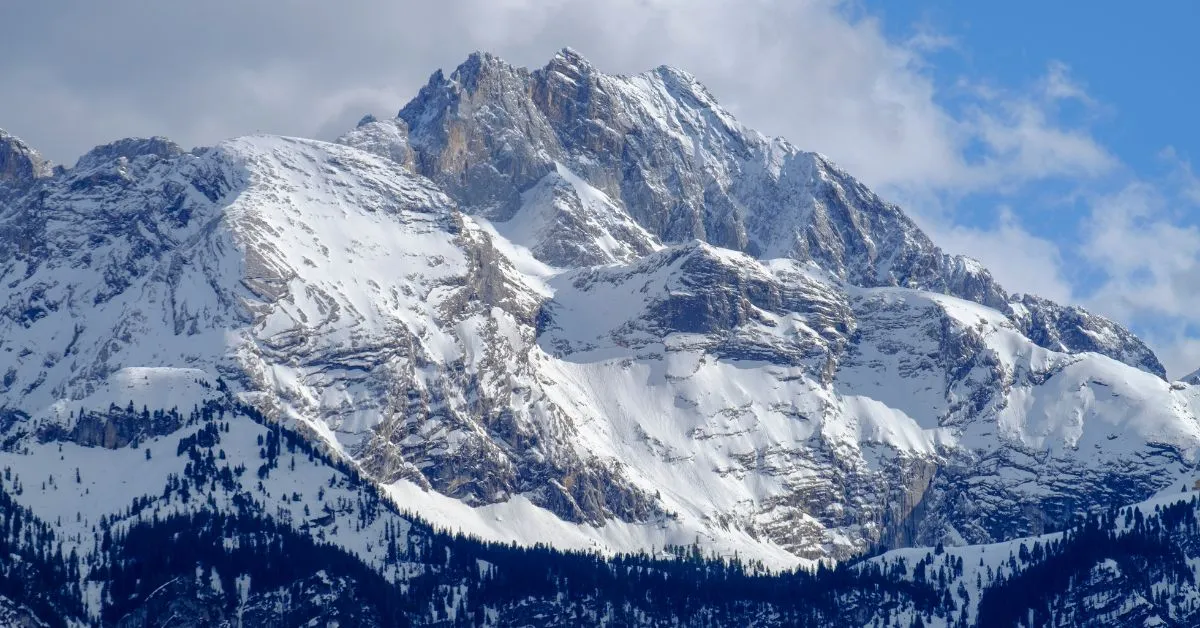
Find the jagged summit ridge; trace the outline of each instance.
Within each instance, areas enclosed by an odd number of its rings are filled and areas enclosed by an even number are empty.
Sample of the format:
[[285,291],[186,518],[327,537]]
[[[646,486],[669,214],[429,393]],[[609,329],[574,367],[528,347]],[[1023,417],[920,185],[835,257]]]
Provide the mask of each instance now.
[[110,162],[122,159],[129,161],[145,156],[167,159],[183,154],[184,150],[172,141],[163,137],[158,136],[149,138],[127,138],[96,147],[79,158],[73,169],[82,170],[98,167]]
[[447,77],[439,70],[392,123],[357,129],[346,141],[382,154],[391,153],[441,185],[468,212],[497,222],[529,223],[528,213],[547,223],[546,210],[529,199],[529,191],[567,172],[602,194],[619,229],[550,227],[510,235],[549,265],[572,267],[622,259],[597,253],[595,242],[618,242],[635,251],[646,248],[640,229],[665,245],[698,239],[765,259],[785,257],[813,263],[854,285],[915,287],[957,296],[1004,311],[1018,324],[1027,325],[1030,337],[1056,350],[1099,352],[1165,378],[1165,368],[1143,342],[1115,323],[1076,308],[1068,312],[1051,302],[1011,296],[975,261],[945,254],[897,206],[889,204],[822,155],[800,151],[783,139],[766,137],[738,123],[693,75],[667,66],[632,76],[605,75],[573,49],[563,49],[543,68],[528,71],[487,53],[475,53]]
[[53,171],[53,166],[36,151],[19,138],[0,128],[0,185],[19,189],[27,187],[38,179],[50,176]]

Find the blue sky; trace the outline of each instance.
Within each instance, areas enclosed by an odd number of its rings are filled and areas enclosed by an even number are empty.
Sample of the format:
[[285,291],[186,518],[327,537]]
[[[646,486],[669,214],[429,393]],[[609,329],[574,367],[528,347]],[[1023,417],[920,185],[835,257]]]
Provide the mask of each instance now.
[[888,36],[899,39],[925,28],[954,39],[952,46],[932,57],[938,77],[945,82],[961,75],[977,75],[1015,86],[1041,74],[1050,59],[1064,63],[1085,86],[1089,95],[1110,109],[1095,126],[1096,135],[1129,163],[1138,167],[1156,167],[1156,156],[1163,145],[1196,146],[1200,141],[1200,128],[1189,123],[1200,88],[1190,76],[1192,60],[1200,58],[1200,39],[1195,38],[1195,26],[1200,16],[1200,4],[1182,0],[1165,0],[1149,3],[1101,1],[1088,4],[1015,0],[1003,3],[958,2],[947,0],[926,0],[918,2],[886,2],[871,0],[864,5],[868,12],[879,17]]
[[[998,221],[1007,220],[1033,238],[1052,243],[1058,256],[1057,267],[1048,268],[1069,292],[1055,297],[1078,302],[1127,322],[1153,342],[1176,376],[1200,365],[1195,338],[1200,335],[1194,308],[1200,287],[1193,250],[1200,213],[1190,162],[1200,151],[1200,127],[1192,122],[1200,86],[1192,77],[1191,60],[1200,59],[1200,41],[1194,35],[1200,4],[1175,0],[1150,3],[1050,3],[1022,0],[1004,3],[957,2],[941,0],[899,3],[870,0],[850,9],[878,22],[886,38],[898,42],[923,36],[941,40],[922,54],[926,74],[937,84],[937,101],[952,112],[976,102],[958,89],[964,81],[1013,90],[1031,90],[1050,67],[1060,68],[1078,94],[1049,111],[1058,124],[1084,132],[1115,160],[1114,166],[1095,177],[1066,176],[1028,182],[1001,190],[981,190],[955,200],[950,223],[970,229],[996,231]],[[1114,215],[1113,226],[1128,233],[1097,233],[1098,215]],[[1156,249],[1177,247],[1178,258]],[[1097,247],[1128,248],[1115,254]],[[1127,221],[1118,217],[1122,211],[1136,214]],[[1161,299],[1161,308],[1146,305]]]
[[1191,65],[1200,46],[1191,32],[1200,13],[1195,3],[1167,0],[1152,3],[912,0],[388,0],[278,0],[148,4],[142,0],[65,0],[56,3],[0,2],[0,24],[21,24],[0,38],[0,70],[8,97],[0,100],[0,127],[26,139],[55,161],[70,163],[92,146],[126,136],[166,135],[185,145],[203,145],[257,131],[332,139],[367,112],[392,116],[438,68],[453,68],[473,50],[487,50],[520,65],[540,67],[563,45],[579,50],[604,72],[634,73],[667,63],[691,71],[745,124],[831,158],[915,217],[944,249],[977,257],[1010,289],[1081,305],[1125,323],[1144,336],[1176,376],[1200,366],[1200,186],[1190,161],[1200,158],[1200,130],[1190,115],[1199,90]]

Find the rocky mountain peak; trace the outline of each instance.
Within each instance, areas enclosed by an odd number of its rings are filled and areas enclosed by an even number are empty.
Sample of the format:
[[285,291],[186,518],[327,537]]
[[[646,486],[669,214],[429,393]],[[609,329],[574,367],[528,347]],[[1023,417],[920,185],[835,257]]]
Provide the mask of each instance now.
[[401,118],[380,120],[369,114],[361,118],[356,128],[339,138],[338,142],[386,158],[407,168],[414,169],[415,155],[410,145],[408,126]]
[[[465,211],[502,224],[538,224],[526,246],[546,264],[575,266],[605,260],[594,243],[613,240],[624,251],[647,251],[655,240],[667,246],[696,239],[763,259],[788,258],[813,264],[850,284],[864,287],[901,286],[956,296],[1006,312],[1020,325],[1028,325],[1033,339],[1057,350],[1099,352],[1161,376],[1164,370],[1144,343],[1112,321],[1081,311],[1067,311],[1047,300],[1011,305],[1009,295],[979,263],[944,253],[899,207],[884,200],[824,155],[801,151],[782,139],[770,139],[740,124],[691,73],[666,66],[632,76],[603,74],[573,49],[562,49],[544,67],[529,72],[486,53],[474,53],[447,78],[439,71],[398,116],[408,129],[400,159],[444,188]],[[544,194],[530,193],[562,175],[582,183],[597,204],[564,200],[557,205],[578,210],[547,212]],[[603,209],[583,221],[579,215],[591,206]]]
[[82,170],[96,167],[104,164],[122,159],[131,161],[144,156],[149,156],[161,159],[168,159],[184,154],[183,149],[173,141],[164,137],[156,136],[148,138],[127,138],[98,146],[81,156],[75,165],[75,169]]
[[584,57],[581,53],[570,47],[564,47],[555,54],[542,71],[556,71],[561,72],[569,76],[573,75],[577,77],[590,73],[594,68],[591,62]]
[[1079,306],[1063,306],[1033,295],[1012,295],[1010,307],[1013,319],[1026,335],[1041,346],[1070,353],[1091,352],[1103,354],[1140,369],[1166,380],[1167,375],[1165,367],[1151,349],[1135,335],[1118,323],[1105,317],[1094,314]]
[[[733,118],[721,105],[699,78],[684,68],[668,65],[660,65],[647,74],[652,75],[654,79],[662,82],[684,102],[699,108],[720,110],[720,120],[733,123]],[[739,127],[738,132],[757,134],[741,127],[740,125],[732,125]]]
[[18,188],[28,187],[34,180],[51,176],[53,172],[52,165],[35,150],[19,138],[0,128],[0,184]]
[[1180,381],[1193,385],[1200,385],[1200,369],[1196,370],[1180,379]]
[[449,79],[439,84],[434,82],[440,72],[432,77],[428,85],[448,88],[452,91],[473,95],[481,91],[487,94],[498,95],[506,88],[511,87],[528,76],[529,70],[511,65],[506,61],[488,52],[475,51],[451,73]]

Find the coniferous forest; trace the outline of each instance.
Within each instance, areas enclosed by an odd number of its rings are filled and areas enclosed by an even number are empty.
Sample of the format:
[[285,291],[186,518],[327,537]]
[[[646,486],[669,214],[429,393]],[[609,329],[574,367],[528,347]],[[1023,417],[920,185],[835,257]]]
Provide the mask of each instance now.
[[[1085,625],[1127,613],[1130,594],[1140,596],[1140,620],[1166,615],[1184,623],[1198,619],[1194,566],[1200,550],[1195,497],[1145,511],[1129,507],[1100,514],[1061,534],[1017,546],[1006,562],[984,572],[965,569],[970,548],[933,548],[914,562],[884,555],[811,571],[771,572],[758,563],[704,555],[697,546],[667,546],[661,553],[611,556],[487,542],[438,531],[395,504],[352,466],[313,445],[304,435],[269,421],[253,408],[227,402],[210,402],[187,413],[113,406],[105,413],[83,415],[76,433],[42,430],[10,442],[9,453],[19,455],[33,441],[41,447],[106,449],[96,434],[109,433],[109,450],[143,451],[146,463],[154,463],[150,441],[183,469],[166,474],[160,491],[135,497],[122,509],[81,528],[40,520],[20,499],[34,489],[16,469],[4,467],[0,496],[0,595],[7,620],[54,626],[262,625],[433,626],[586,625],[635,626],[933,626]],[[270,495],[272,479],[308,469],[326,478],[313,495]],[[267,497],[295,504],[302,517],[268,506]],[[343,539],[361,536],[379,539],[357,551]],[[85,471],[76,470],[49,482],[83,482]],[[240,440],[251,456],[236,454]]]

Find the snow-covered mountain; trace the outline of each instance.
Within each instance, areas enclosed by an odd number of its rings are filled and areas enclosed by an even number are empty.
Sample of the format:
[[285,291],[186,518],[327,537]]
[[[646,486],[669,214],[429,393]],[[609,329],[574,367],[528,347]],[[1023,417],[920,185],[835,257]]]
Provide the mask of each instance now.
[[[1135,502],[1192,475],[1200,444],[1200,387],[1167,380],[1155,354],[1122,326],[1086,311],[1004,291],[976,261],[945,254],[904,214],[824,158],[742,127],[691,75],[666,67],[635,76],[605,75],[568,49],[531,72],[475,53],[448,77],[439,71],[394,120],[367,118],[337,143],[254,135],[187,152],[163,138],[122,140],[90,151],[71,168],[52,168],[17,138],[0,134],[0,405],[8,450],[22,452],[49,437],[120,449],[138,441],[138,427],[85,419],[111,408],[189,408],[189,381],[222,382],[236,399],[349,460],[402,506],[435,523],[489,539],[614,552],[699,543],[705,551],[789,566],[820,558],[847,559],[873,547],[994,542],[1059,528],[1090,510]],[[28,492],[16,498],[46,520],[58,515]]]

